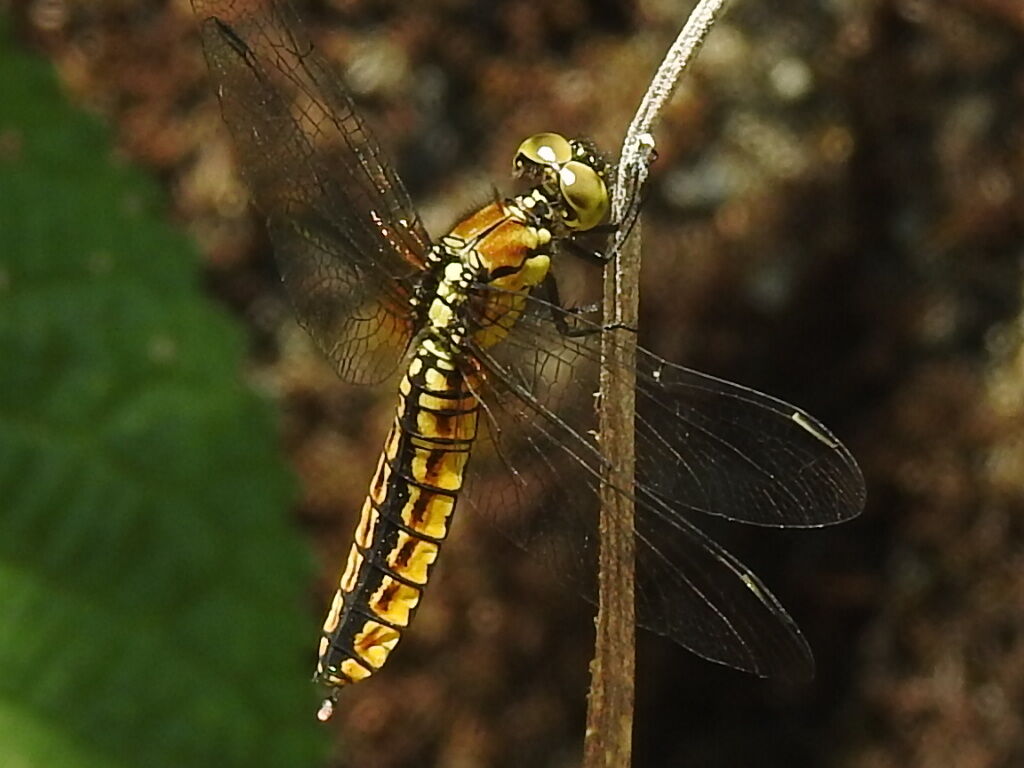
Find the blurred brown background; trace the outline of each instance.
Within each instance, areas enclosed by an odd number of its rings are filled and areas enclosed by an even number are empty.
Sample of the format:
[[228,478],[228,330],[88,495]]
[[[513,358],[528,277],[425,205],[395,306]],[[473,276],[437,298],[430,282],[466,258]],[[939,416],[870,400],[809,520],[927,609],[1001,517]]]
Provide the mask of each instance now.
[[[643,341],[668,358],[759,388],[800,405],[826,422],[858,456],[867,477],[870,504],[862,519],[832,530],[787,533],[713,530],[772,586],[806,632],[819,663],[818,679],[804,688],[766,682],[704,663],[657,637],[640,638],[636,766],[1014,767],[1024,765],[1024,318],[1020,318],[1024,217],[1024,4],[1017,0],[737,0],[713,35],[657,132],[659,154],[644,215]],[[211,91],[188,0],[12,0],[20,40],[52,59],[71,99],[108,120],[118,136],[117,159],[146,167],[165,183],[169,216],[193,233],[206,253],[205,284],[252,332],[250,380],[280,401],[282,448],[303,483],[303,499],[294,516],[322,562],[321,579],[309,589],[309,612],[318,615],[328,599],[380,446],[394,393],[342,386],[290,318],[260,221],[249,209]],[[686,2],[431,0],[419,3],[304,0],[296,4],[318,44],[346,75],[435,235],[507,183],[510,155],[523,137],[539,130],[586,133],[613,154],[651,73],[690,9]],[[385,671],[346,695],[337,719],[336,766],[570,766],[579,763],[590,639],[590,607],[561,591],[519,553],[464,514],[415,623]]]

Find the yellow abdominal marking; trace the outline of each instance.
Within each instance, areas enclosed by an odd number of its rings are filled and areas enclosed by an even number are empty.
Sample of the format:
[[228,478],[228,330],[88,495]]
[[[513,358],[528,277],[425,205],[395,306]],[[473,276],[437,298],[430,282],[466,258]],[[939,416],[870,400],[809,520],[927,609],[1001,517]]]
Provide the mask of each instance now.
[[354,543],[351,548],[347,563],[346,568],[339,582],[340,591],[347,593],[353,591],[358,574],[364,558]]
[[410,486],[408,499],[400,514],[403,525],[418,534],[439,540],[443,539],[447,534],[447,522],[451,515],[454,508],[455,499],[449,496],[424,490],[414,486]]
[[356,654],[374,668],[382,666],[391,650],[396,646],[400,636],[398,631],[372,620],[368,620],[364,624],[363,629],[355,635],[353,644]]
[[443,411],[451,408],[451,401],[447,399],[424,393],[420,395],[418,403],[421,408],[428,409],[435,411]]
[[441,451],[430,449],[424,449],[416,447],[414,451],[411,467],[413,479],[420,483],[451,491],[457,490],[461,487],[464,467],[468,458],[468,453],[464,452]]
[[448,379],[435,368],[428,368],[425,374],[425,384],[428,389],[436,391],[442,391],[448,389]]
[[389,462],[394,461],[398,453],[398,449],[402,434],[400,425],[397,418],[396,418],[388,437],[385,447],[384,454]]
[[336,591],[332,604],[323,626],[324,633],[333,633],[339,624],[341,612],[344,605],[343,593],[340,591]]
[[412,612],[419,602],[420,592],[417,588],[404,584],[389,576],[384,576],[379,587],[369,599],[369,607],[377,616],[391,624],[404,627],[408,625]]
[[391,474],[391,468],[387,461],[386,455],[382,454],[378,466],[377,470],[371,484],[370,497],[376,504],[380,505],[384,503],[387,491],[387,484]]
[[365,679],[371,675],[371,671],[353,659],[344,659],[340,665],[339,671],[355,682]]
[[438,365],[442,366],[446,363],[451,366],[451,353],[446,349],[440,348],[432,338],[427,338],[422,341],[422,346],[424,350],[435,358]]
[[399,535],[395,546],[387,558],[387,564],[390,569],[407,580],[419,584],[426,584],[430,567],[436,560],[439,550],[436,544],[418,539],[402,531]]
[[421,409],[416,417],[416,426],[420,435],[430,438],[443,438],[464,441],[471,441],[476,437],[477,414],[473,412],[461,412],[454,414],[443,414]]
[[364,503],[354,537],[355,543],[362,549],[369,549],[372,543],[377,520],[377,513],[372,504],[371,500],[367,498]]

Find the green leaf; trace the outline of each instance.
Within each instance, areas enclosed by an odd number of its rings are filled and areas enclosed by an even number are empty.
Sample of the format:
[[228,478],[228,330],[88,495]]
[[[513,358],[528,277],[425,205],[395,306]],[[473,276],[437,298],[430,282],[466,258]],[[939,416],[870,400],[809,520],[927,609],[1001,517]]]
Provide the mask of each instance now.
[[244,344],[240,332],[199,293],[198,259],[190,242],[163,223],[159,191],[139,173],[113,161],[104,129],[62,102],[48,65],[13,50],[0,17],[0,765],[30,768],[97,767],[316,766],[325,748],[315,720],[316,694],[309,682],[315,632],[303,608],[311,561],[286,518],[293,487],[276,453],[273,410],[239,383]]

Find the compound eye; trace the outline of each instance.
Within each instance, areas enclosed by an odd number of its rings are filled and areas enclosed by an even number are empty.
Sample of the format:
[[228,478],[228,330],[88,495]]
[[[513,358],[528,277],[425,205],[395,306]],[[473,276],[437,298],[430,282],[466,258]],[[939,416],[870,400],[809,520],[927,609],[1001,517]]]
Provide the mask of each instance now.
[[601,223],[607,214],[609,206],[608,192],[605,183],[598,173],[590,166],[577,161],[568,161],[559,171],[559,186],[561,194],[574,216],[567,218],[566,223],[570,228],[581,231],[588,230]]
[[553,133],[539,133],[523,141],[516,153],[513,164],[515,170],[519,170],[527,163],[540,166],[549,166],[562,164],[568,162],[572,157],[573,152],[569,142],[559,134]]

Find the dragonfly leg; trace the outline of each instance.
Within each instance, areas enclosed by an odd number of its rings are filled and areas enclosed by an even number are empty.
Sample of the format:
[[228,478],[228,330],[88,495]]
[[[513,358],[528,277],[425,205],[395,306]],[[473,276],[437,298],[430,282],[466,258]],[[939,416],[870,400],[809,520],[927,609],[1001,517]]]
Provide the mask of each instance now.
[[[600,250],[594,250],[585,246],[572,238],[563,243],[565,248],[576,257],[595,265],[604,266],[612,259],[614,254]],[[609,235],[613,234],[619,230],[618,224],[609,223],[600,225],[589,230],[588,234],[595,233]]]
[[619,223],[610,222],[601,224],[591,228],[588,232],[594,234],[601,234],[608,235],[616,233],[620,227]]
[[628,239],[639,219],[639,214],[647,196],[646,187],[642,193],[643,199],[631,210],[625,222],[609,222],[594,227],[588,230],[586,234],[611,235],[622,235],[616,239],[613,248],[597,251],[585,247],[575,240],[569,239],[564,245],[573,255],[595,264],[604,265],[616,258],[621,251],[621,245]]
[[582,327],[573,327],[567,320],[567,316],[579,316],[586,313],[597,312],[601,307],[597,304],[592,304],[579,307],[563,307],[559,294],[557,282],[553,274],[549,273],[538,287],[538,293],[545,302],[550,305],[552,319],[559,334],[567,338],[575,338],[584,337],[612,330],[626,330],[633,333],[637,333],[637,329],[622,323],[616,323],[600,325],[592,324]]

